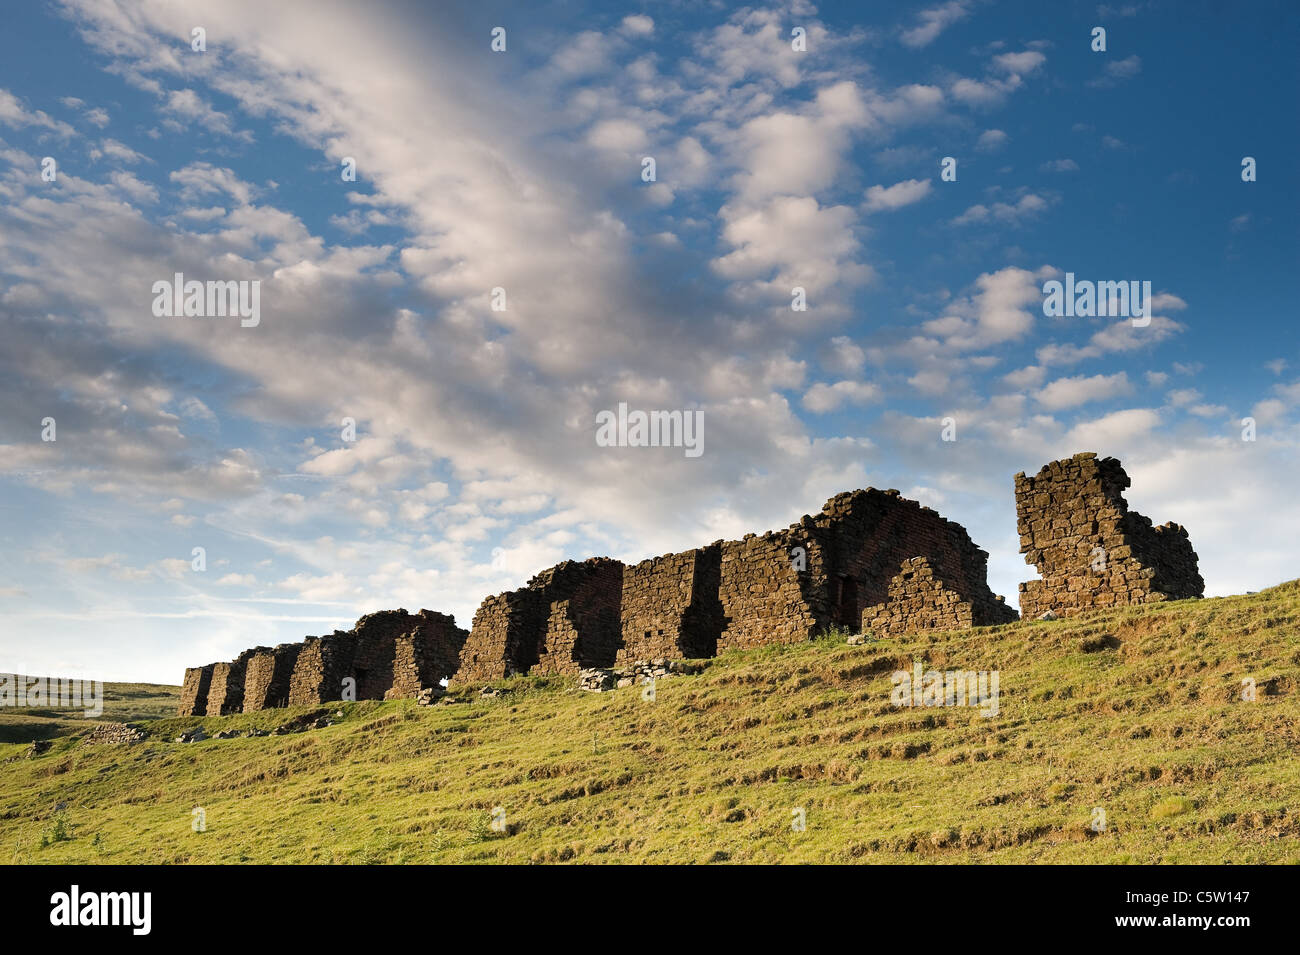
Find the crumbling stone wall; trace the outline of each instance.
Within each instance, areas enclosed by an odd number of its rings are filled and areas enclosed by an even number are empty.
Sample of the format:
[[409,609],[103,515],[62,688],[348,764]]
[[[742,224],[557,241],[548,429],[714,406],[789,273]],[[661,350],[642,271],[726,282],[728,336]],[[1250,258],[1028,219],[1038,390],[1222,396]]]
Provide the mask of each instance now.
[[595,558],[581,563],[565,562],[539,575],[540,585],[551,600],[545,629],[538,650],[536,673],[576,674],[583,668],[609,666],[613,664],[621,642],[620,610],[625,566],[619,561],[607,558]]
[[856,630],[862,623],[863,609],[888,602],[890,583],[907,559],[923,555],[947,588],[971,605],[973,625],[1002,623],[1016,618],[1016,613],[987,588],[987,553],[973,544],[964,528],[892,490],[865,489],[831,497],[817,517],[806,516],[788,529],[723,545],[721,599],[726,621],[718,649],[803,641],[835,625]]
[[416,616],[401,609],[368,614],[359,619],[354,630],[321,637],[309,636],[301,643],[283,644],[274,648],[258,647],[243,652],[234,661],[187,669],[179,711],[181,715],[221,715],[294,705],[315,705],[343,699],[346,679],[354,680],[355,699],[378,699],[419,696],[422,690],[433,688],[455,672],[467,632],[457,627],[452,616],[422,609]]
[[540,673],[576,673],[583,667],[612,665],[620,643],[619,613],[624,565],[610,558],[592,558],[582,562],[565,561],[536,575],[520,590],[490,597],[481,604],[461,653],[458,681],[488,681],[535,670]]
[[289,706],[312,705],[342,699],[344,680],[350,676],[356,641],[355,634],[336,630],[332,635],[307,637],[297,657],[290,680]]
[[[866,489],[834,496],[816,517],[806,515],[790,528],[644,561],[628,569],[610,557],[564,562],[540,573],[519,590],[490,596],[478,608],[468,634],[449,617],[423,610],[416,618],[401,609],[366,615],[350,633],[309,639],[297,651],[286,694],[291,705],[339,699],[345,678],[355,677],[358,700],[413,695],[445,678],[477,683],[523,673],[570,673],[640,660],[711,656],[724,649],[803,641],[835,625],[857,629],[866,607],[907,627],[938,618],[940,604],[963,626],[1006,622],[1017,615],[986,586],[987,554],[972,542],[963,528],[893,491]],[[1134,544],[1156,554],[1169,575],[1183,574],[1186,561],[1177,529],[1134,527]],[[235,664],[218,664],[210,677],[207,709],[215,713],[237,683],[242,706],[243,670]],[[900,584],[890,607],[891,585],[906,561],[920,556],[935,584],[913,601],[915,582]],[[253,708],[285,695],[269,689],[264,662],[255,667]],[[203,676],[186,674],[197,702]]]
[[415,629],[396,638],[393,668],[393,682],[384,699],[418,697],[422,691],[440,685],[441,681],[454,675],[459,665],[459,654],[469,633],[455,625],[454,617],[422,609],[415,619]]
[[404,609],[368,613],[359,619],[353,631],[355,635],[355,652],[352,663],[352,674],[355,678],[357,699],[383,699],[392,686],[394,677],[395,642],[398,636],[411,630],[414,622],[410,614]]
[[949,630],[1009,621],[1015,618],[1015,611],[1007,607],[1002,619],[980,621],[973,601],[967,600],[940,577],[927,557],[919,556],[904,561],[899,572],[890,581],[886,601],[867,607],[863,612],[862,629],[880,635],[910,633],[931,630]]
[[243,712],[252,712],[268,708],[284,707],[289,704],[292,671],[303,644],[281,644],[271,650],[254,653],[248,660],[244,683]]
[[540,594],[526,587],[516,591],[490,596],[483,601],[473,619],[469,636],[462,649],[456,679],[465,682],[484,682],[526,672],[531,663],[524,649],[528,643],[527,635],[536,633],[539,627],[537,620],[541,615]]
[[1148,518],[1129,510],[1122,493],[1132,483],[1118,460],[1088,452],[1047,464],[1032,478],[1018,472],[1015,483],[1020,550],[1028,564],[1036,566],[1042,578],[1020,584],[1020,606],[1024,616],[1038,616],[1049,610],[1066,617],[1087,609],[1203,596],[1204,582],[1198,571],[1198,561],[1185,529],[1173,523],[1154,527]]
[[722,543],[719,594],[725,624],[718,640],[718,651],[808,640],[816,631],[826,629],[832,622],[829,590],[827,533],[809,519],[786,530],[746,536],[741,540]]
[[206,716],[219,716],[243,711],[244,683],[247,661],[257,653],[268,650],[263,646],[242,652],[234,661],[214,664],[207,699]]
[[214,664],[186,669],[181,691],[178,715],[205,715],[207,710],[207,700]]
[[615,658],[619,665],[645,660],[673,657],[698,658],[714,656],[724,623],[722,607],[719,597],[722,541],[706,547],[646,560],[624,569],[621,599],[621,646]]

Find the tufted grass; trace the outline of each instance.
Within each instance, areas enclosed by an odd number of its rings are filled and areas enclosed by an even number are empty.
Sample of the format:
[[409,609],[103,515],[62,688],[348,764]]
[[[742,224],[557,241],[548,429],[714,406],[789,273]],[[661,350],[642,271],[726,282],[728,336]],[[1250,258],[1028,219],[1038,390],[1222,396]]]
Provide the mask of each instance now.
[[[457,704],[420,709],[411,701],[351,703],[217,718],[170,718],[141,721],[149,740],[131,747],[88,747],[62,737],[45,756],[5,763],[0,774],[0,863],[178,863],[779,862],[1300,863],[1300,776],[1297,681],[1300,671],[1300,580],[1257,595],[1126,608],[1060,621],[883,639],[850,648],[840,633],[797,646],[774,646],[716,657],[699,675],[660,680],[652,702],[637,687],[591,695],[558,678],[501,680],[502,695],[483,699],[475,687],[459,688]],[[929,668],[1000,671],[1000,711],[991,719],[969,708],[898,708],[890,704],[891,673],[917,659]],[[316,710],[342,713],[335,726],[291,735],[178,744],[171,741],[182,728],[271,727]],[[191,809],[204,807],[207,832],[191,831]],[[1254,703],[1239,698],[1245,676],[1260,687]],[[491,827],[494,808],[504,809],[504,833]],[[803,809],[806,830],[791,829],[795,809]],[[22,745],[4,744],[0,761],[23,751]],[[1106,831],[1089,828],[1101,809]]]

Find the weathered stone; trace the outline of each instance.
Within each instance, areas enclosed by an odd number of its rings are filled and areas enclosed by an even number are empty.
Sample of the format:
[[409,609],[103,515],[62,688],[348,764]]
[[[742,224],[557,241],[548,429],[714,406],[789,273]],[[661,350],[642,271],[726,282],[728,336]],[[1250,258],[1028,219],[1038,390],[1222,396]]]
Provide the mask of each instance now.
[[253,712],[268,708],[283,707],[289,705],[291,675],[303,644],[282,644],[271,650],[266,650],[255,653],[249,659],[246,667],[244,685],[243,712]]
[[1009,622],[1016,618],[1015,612],[999,601],[979,603],[966,599],[937,575],[928,557],[915,557],[904,561],[899,572],[890,582],[887,600],[864,610],[862,628],[889,634],[958,629]]
[[1045,611],[1068,617],[1087,609],[1203,596],[1204,584],[1198,570],[1198,561],[1185,529],[1172,523],[1153,528],[1151,520],[1129,509],[1122,493],[1132,483],[1118,460],[1088,452],[1047,464],[1032,479],[1021,472],[1015,476],[1018,528],[1025,561],[1036,566],[1043,579],[1020,584],[1021,613],[1046,620]]
[[678,657],[709,657],[714,655],[725,623],[719,595],[721,564],[721,541],[706,547],[647,560],[624,569],[621,599],[621,644],[615,662],[622,664],[657,654]]
[[619,611],[624,568],[621,562],[607,558],[592,558],[582,562],[567,561],[539,573],[523,589],[486,598],[475,615],[470,634],[463,647],[456,679],[461,682],[489,681],[527,672],[576,674],[583,668],[612,665],[620,644]]
[[347,685],[355,691],[355,699],[379,699],[416,696],[425,686],[435,685],[455,672],[466,636],[451,616],[424,610],[414,616],[403,609],[364,615],[353,630],[322,637],[308,636],[303,643],[248,649],[234,661],[188,669],[182,689],[181,715],[221,715],[280,707],[315,704],[342,699]]
[[233,662],[214,664],[207,698],[205,714],[211,716],[218,716],[241,712],[243,708],[244,682],[248,660],[259,652],[268,652],[269,648],[259,647],[242,652]]
[[145,736],[143,732],[125,723],[115,722],[97,724],[83,739],[83,744],[96,745],[128,745],[137,743],[143,740]]
[[1015,620],[1016,613],[996,598],[986,585],[987,553],[976,546],[961,526],[891,490],[866,489],[831,497],[817,517],[807,517],[783,531],[723,544],[721,600],[727,624],[719,641],[719,649],[805,640],[836,625],[856,631],[862,625],[864,608],[887,603],[890,584],[906,559],[923,555],[936,575],[971,608],[972,626]]
[[179,715],[201,715],[206,713],[209,689],[215,663],[204,666],[186,669],[182,687],[178,711]]
[[459,666],[459,656],[468,636],[467,631],[457,627],[453,616],[422,609],[412,620],[413,629],[396,637],[394,644],[393,683],[383,698],[419,698],[435,691],[442,693],[441,682],[455,674]]

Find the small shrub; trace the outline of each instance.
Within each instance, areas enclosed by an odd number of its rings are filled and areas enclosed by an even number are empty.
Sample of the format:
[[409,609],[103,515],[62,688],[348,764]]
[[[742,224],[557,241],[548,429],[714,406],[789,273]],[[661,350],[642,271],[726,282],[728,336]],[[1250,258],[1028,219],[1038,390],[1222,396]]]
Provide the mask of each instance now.
[[68,841],[72,839],[71,827],[64,812],[59,812],[54,818],[50,826],[42,833],[40,845],[44,848],[59,842]]

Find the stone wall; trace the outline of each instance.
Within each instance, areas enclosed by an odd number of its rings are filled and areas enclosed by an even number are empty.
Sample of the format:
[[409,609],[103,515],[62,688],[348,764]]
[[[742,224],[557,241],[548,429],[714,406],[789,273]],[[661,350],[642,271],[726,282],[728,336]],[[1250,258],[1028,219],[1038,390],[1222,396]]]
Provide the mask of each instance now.
[[289,704],[291,677],[302,644],[282,644],[272,650],[255,653],[248,661],[244,681],[243,712],[252,712],[268,708],[283,707]]
[[350,632],[336,631],[333,635],[307,637],[298,655],[290,680],[289,705],[314,705],[342,698],[344,680],[351,676],[351,665],[355,650],[355,635]]
[[354,680],[355,699],[381,699],[418,696],[424,690],[436,687],[455,672],[467,634],[450,616],[422,609],[416,616],[401,609],[368,614],[358,620],[354,630],[321,637],[309,636],[301,643],[249,649],[231,662],[187,669],[179,711],[181,715],[222,715],[288,706],[313,705],[344,699],[345,681]]
[[395,643],[397,637],[411,630],[414,622],[404,608],[367,614],[360,618],[354,628],[355,646],[351,675],[356,679],[356,699],[383,699],[393,684],[394,673]]
[[620,644],[620,597],[622,590],[623,564],[610,558],[592,558],[582,562],[567,561],[539,573],[523,589],[487,598],[478,610],[461,653],[457,680],[464,682],[488,681],[530,672],[575,674],[584,667],[612,665]]
[[566,562],[539,575],[541,586],[550,601],[545,629],[539,645],[535,672],[576,675],[583,668],[612,666],[621,643],[620,612],[624,567],[621,562],[607,558],[595,558],[581,563]]
[[[989,591],[986,579],[988,554],[976,546],[962,527],[894,491],[867,489],[836,495],[820,511],[787,528],[647,560],[630,567],[606,557],[564,562],[535,575],[525,587],[484,599],[467,634],[441,613],[388,611],[363,616],[351,632],[305,640],[283,690],[275,667],[260,661],[254,668],[250,706],[318,703],[340,698],[344,680],[354,677],[358,700],[411,696],[452,676],[459,682],[484,682],[529,672],[565,674],[645,660],[712,656],[727,649],[804,641],[836,626],[856,630],[866,617],[881,629],[928,629],[934,626],[979,626],[1009,622],[1017,613]],[[1128,549],[1143,552],[1150,578],[1190,586],[1196,561],[1181,527],[1153,527],[1138,515],[1121,515]],[[205,668],[187,671],[182,711],[230,712],[236,689],[243,707],[244,666],[239,661],[210,668],[206,705],[201,697]]]
[[243,708],[244,679],[248,660],[257,653],[268,650],[264,646],[242,652],[234,661],[214,664],[207,697],[206,715],[218,716],[241,712]]
[[215,663],[199,667],[187,668],[182,686],[178,711],[179,715],[197,715],[206,714],[209,689]]
[[527,671],[518,667],[526,641],[525,634],[537,632],[540,602],[538,593],[526,587],[516,591],[490,596],[483,601],[473,619],[469,636],[462,649],[456,679],[461,682],[485,682]]
[[882,635],[910,633],[931,630],[952,630],[993,623],[1009,622],[1015,618],[1015,611],[1003,605],[1004,612],[999,615],[1001,619],[980,621],[973,602],[965,599],[938,575],[928,557],[918,556],[904,561],[899,572],[890,581],[887,598],[884,602],[867,607],[862,614],[862,630]]
[[416,628],[397,637],[394,642],[393,683],[383,698],[417,698],[422,691],[441,685],[441,681],[454,675],[459,666],[459,654],[468,636],[467,631],[455,626],[454,617],[423,609],[414,619]]
[[1065,617],[1088,609],[1203,596],[1204,584],[1186,529],[1173,523],[1153,528],[1151,520],[1129,509],[1122,493],[1132,483],[1118,460],[1089,452],[1049,463],[1030,479],[1022,472],[1014,476],[1020,549],[1027,563],[1036,566],[1042,578],[1020,584],[1020,609],[1027,618],[1050,610]]
[[621,597],[621,645],[615,660],[620,666],[640,660],[674,657],[697,658],[715,656],[724,621],[719,594],[722,541],[706,547],[650,559],[624,569]]
[[724,625],[718,639],[718,651],[759,646],[772,643],[802,642],[831,624],[831,605],[828,590],[827,533],[808,519],[788,529],[722,543],[719,592]]
[[947,588],[971,605],[973,625],[992,625],[1016,619],[1016,612],[993,594],[987,584],[987,553],[976,546],[962,527],[892,490],[867,489],[835,495],[816,517],[807,516],[785,530],[723,544],[721,600],[727,623],[718,644],[719,649],[804,641],[834,626],[857,630],[863,620],[863,609],[888,602],[890,583],[908,559],[922,555]]

